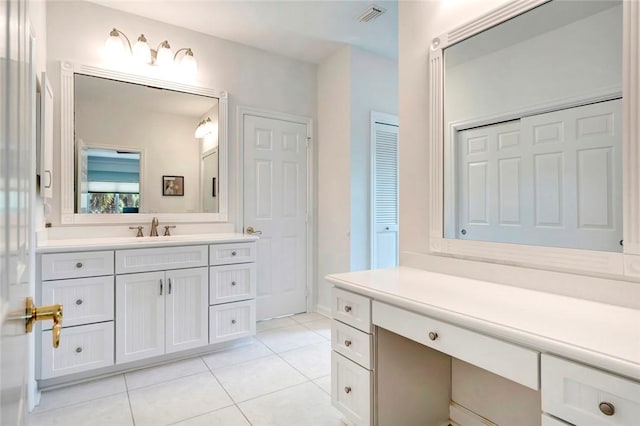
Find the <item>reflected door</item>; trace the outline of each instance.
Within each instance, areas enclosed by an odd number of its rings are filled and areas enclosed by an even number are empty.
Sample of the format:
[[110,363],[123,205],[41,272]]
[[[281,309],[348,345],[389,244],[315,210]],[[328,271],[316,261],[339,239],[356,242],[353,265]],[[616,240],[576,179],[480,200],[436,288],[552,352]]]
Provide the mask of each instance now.
[[262,232],[258,241],[257,306],[257,320],[306,311],[307,241],[306,224],[307,202],[307,130],[305,124],[254,116],[245,115],[244,124],[244,227],[252,227]]

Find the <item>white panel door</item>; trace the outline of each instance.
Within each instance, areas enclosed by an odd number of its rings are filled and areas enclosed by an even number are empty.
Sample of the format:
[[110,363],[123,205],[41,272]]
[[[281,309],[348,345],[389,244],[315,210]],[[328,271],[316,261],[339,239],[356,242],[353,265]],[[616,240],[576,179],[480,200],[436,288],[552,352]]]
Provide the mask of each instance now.
[[165,293],[167,289],[164,272],[150,272],[116,276],[116,363],[119,364],[164,354],[165,350]]
[[306,217],[307,211],[307,129],[305,124],[261,117],[244,115],[244,228],[250,226],[262,232],[257,245],[257,320],[306,311],[307,241]]
[[622,218],[621,99],[609,101],[527,117],[520,120],[467,130],[459,133],[457,148],[459,189],[457,237],[465,239],[517,243],[621,252]]
[[398,196],[398,126],[376,122],[373,126],[372,161],[372,202],[373,228],[371,269],[396,267],[398,263],[398,252],[399,248],[398,233],[399,229]]
[[208,267],[169,271],[166,272],[166,300],[165,309],[166,325],[165,334],[166,338],[165,345],[166,354],[206,345],[208,344]]

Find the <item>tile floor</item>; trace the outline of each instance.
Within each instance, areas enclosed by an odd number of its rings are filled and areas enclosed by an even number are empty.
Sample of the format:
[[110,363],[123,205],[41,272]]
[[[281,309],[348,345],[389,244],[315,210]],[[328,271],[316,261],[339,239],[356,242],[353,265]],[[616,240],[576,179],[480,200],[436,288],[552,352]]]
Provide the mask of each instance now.
[[330,403],[330,320],[318,313],[308,313],[258,323],[256,337],[247,345],[205,355],[63,388],[43,392],[40,405],[28,417],[28,426],[68,426],[171,425],[190,426],[213,425],[221,426],[274,425],[290,426],[341,425],[341,415]]

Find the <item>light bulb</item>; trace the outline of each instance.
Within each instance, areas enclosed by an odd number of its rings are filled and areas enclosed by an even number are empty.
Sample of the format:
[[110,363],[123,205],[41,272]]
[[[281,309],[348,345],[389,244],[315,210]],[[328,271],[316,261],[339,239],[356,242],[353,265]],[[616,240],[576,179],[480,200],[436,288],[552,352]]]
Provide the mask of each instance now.
[[181,74],[184,78],[191,79],[195,79],[197,72],[197,65],[192,51],[189,47],[186,51],[179,64],[179,69]]
[[104,55],[107,60],[113,62],[119,62],[123,60],[125,56],[125,46],[121,38],[118,30],[114,28],[111,32],[105,43],[104,50]]
[[151,50],[144,35],[142,33],[133,47],[133,55],[136,60],[141,63],[148,64],[152,62]]
[[173,63],[173,55],[169,44],[166,40],[161,43],[158,49],[157,53],[156,62],[159,67],[165,68],[169,68]]

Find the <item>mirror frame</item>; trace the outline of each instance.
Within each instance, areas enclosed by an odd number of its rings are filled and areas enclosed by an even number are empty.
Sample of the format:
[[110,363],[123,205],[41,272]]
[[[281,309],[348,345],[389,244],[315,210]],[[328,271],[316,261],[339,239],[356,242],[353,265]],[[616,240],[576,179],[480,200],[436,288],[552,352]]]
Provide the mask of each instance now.
[[622,91],[623,97],[622,145],[623,153],[623,253],[527,245],[522,245],[444,238],[445,200],[444,184],[451,185],[452,177],[446,176],[444,168],[446,158],[445,133],[452,131],[444,122],[444,49],[545,3],[551,0],[516,0],[499,7],[432,40],[429,51],[429,164],[430,170],[429,223],[429,250],[431,254],[449,256],[472,260],[591,275],[620,277],[632,279],[640,279],[640,73],[640,40],[638,36],[640,19],[640,2],[623,1]]
[[[189,85],[106,69],[63,61],[61,65],[61,125],[60,138],[61,142],[60,179],[60,194],[61,224],[107,224],[130,223],[149,223],[155,216],[163,223],[228,222],[228,95],[227,91]],[[77,73],[114,80],[218,98],[219,111],[218,116],[219,195],[219,213],[169,213],[109,214],[75,214],[74,167],[74,153],[75,149],[74,132],[74,76]]]

